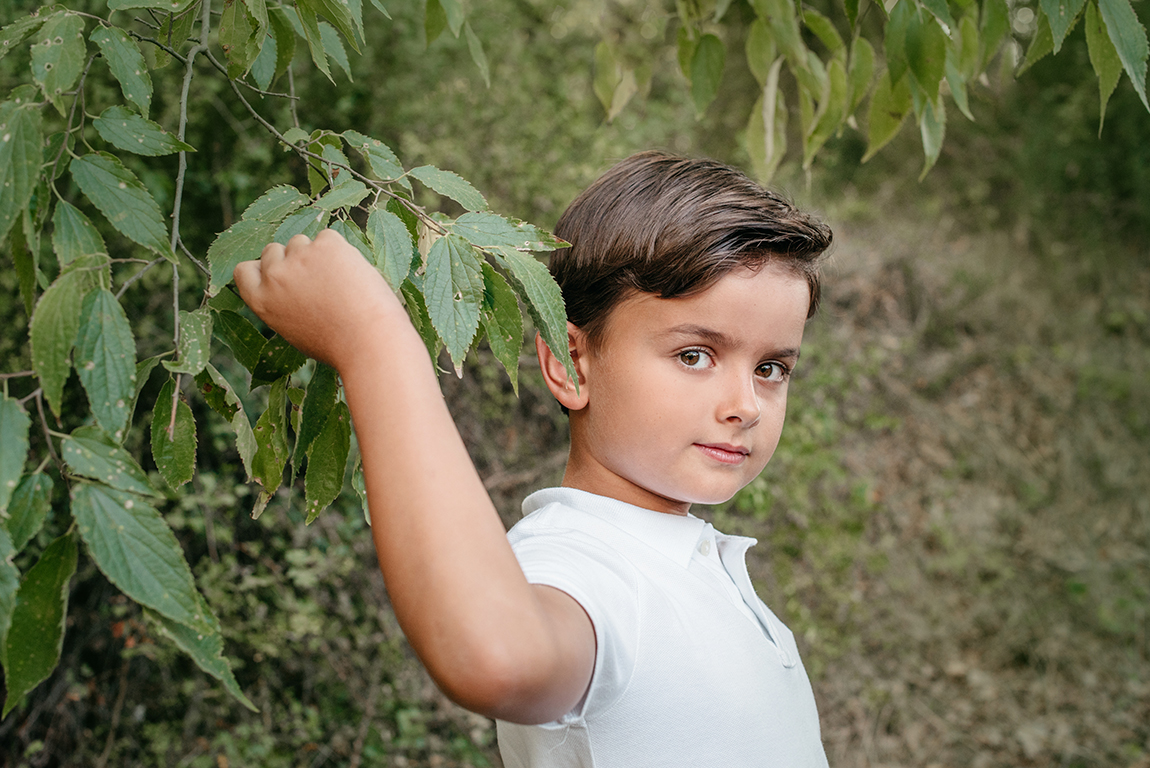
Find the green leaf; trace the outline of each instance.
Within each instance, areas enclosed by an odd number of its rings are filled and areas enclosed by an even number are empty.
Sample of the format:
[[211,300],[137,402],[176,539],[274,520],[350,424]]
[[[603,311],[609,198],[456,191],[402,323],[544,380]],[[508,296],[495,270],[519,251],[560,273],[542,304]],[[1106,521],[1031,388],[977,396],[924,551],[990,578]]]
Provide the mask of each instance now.
[[6,55],[17,45],[33,33],[49,18],[50,14],[42,15],[27,15],[7,25],[0,29],[0,58]]
[[146,359],[137,363],[135,372],[136,380],[134,395],[129,405],[128,412],[128,422],[130,425],[139,398],[151,375],[162,359],[163,355],[158,355]]
[[[171,489],[176,489],[193,478],[195,471],[196,449],[196,424],[190,408],[181,396],[174,399],[175,381],[170,377],[162,388],[157,398],[151,423],[151,446],[153,458],[160,474]],[[175,410],[173,422],[173,405]]]
[[360,181],[353,179],[337,186],[325,194],[314,203],[313,207],[321,211],[332,212],[342,208],[350,208],[354,207],[364,200],[370,193],[367,187]]
[[323,510],[337,498],[342,489],[350,446],[351,416],[346,404],[341,401],[335,403],[321,431],[311,444],[307,453],[308,459],[305,481],[306,524],[313,522]]
[[13,559],[19,551],[15,546],[6,529],[0,524],[0,665],[7,667],[6,655],[5,650],[20,581],[20,573],[18,569],[13,563]]
[[983,0],[981,18],[981,61],[979,69],[984,69],[991,59],[998,51],[1003,41],[1010,32],[1009,10],[1005,0]]
[[309,384],[303,401],[299,428],[294,449],[292,465],[293,473],[297,471],[316,436],[321,432],[338,398],[339,388],[338,374],[335,369],[317,361],[315,371]]
[[803,22],[827,48],[832,56],[845,49],[845,45],[841,36],[831,20],[813,8],[803,8]]
[[286,376],[275,381],[270,388],[267,408],[258,420],[253,432],[256,444],[256,450],[252,460],[251,476],[263,486],[265,494],[273,494],[282,482],[284,468],[288,458],[286,410],[287,405],[286,386]]
[[487,262],[481,262],[484,285],[484,292],[480,318],[492,353],[506,371],[516,394],[518,394],[518,363],[523,344],[522,318],[516,295],[504,278],[495,271]]
[[377,208],[370,214],[367,224],[367,232],[372,243],[375,264],[393,290],[398,291],[410,272],[415,246],[405,225],[399,218],[389,211]]
[[245,75],[258,55],[258,49],[263,37],[256,21],[249,12],[247,6],[240,0],[227,0],[224,4],[218,30],[218,39],[228,61],[227,71],[230,78],[237,79]]
[[273,81],[285,73],[293,60],[296,48],[296,34],[286,14],[282,9],[274,7],[269,10],[270,31],[275,42],[275,67]]
[[254,371],[260,359],[260,355],[267,341],[254,325],[242,315],[230,310],[216,310],[216,320],[213,326],[214,333],[231,349],[236,360],[250,371]]
[[576,381],[577,376],[569,354],[566,313],[561,291],[544,265],[531,255],[507,248],[499,251],[497,258],[510,277],[512,286],[523,301],[538,331],[554,354],[563,361],[569,376]]
[[401,290],[407,311],[412,323],[423,341],[433,363],[437,358],[441,343],[439,338],[431,322],[423,295],[417,288],[410,277],[401,285]]
[[102,237],[88,218],[78,209],[66,201],[60,199],[56,205],[53,217],[53,228],[52,243],[59,265],[63,268],[83,255],[107,253],[107,249]]
[[274,382],[289,375],[299,369],[305,363],[307,358],[278,334],[267,340],[261,351],[255,367],[252,371],[252,389],[265,384]]
[[958,52],[958,68],[964,79],[968,80],[977,76],[979,72],[980,58],[980,41],[979,32],[974,12],[965,15],[961,20],[959,29],[960,37]]
[[8,512],[7,529],[15,552],[20,552],[24,547],[41,529],[50,509],[53,484],[51,477],[41,472],[23,476],[8,502]]
[[788,113],[783,95],[777,85],[784,57],[779,56],[769,70],[762,95],[753,107],[747,130],[747,149],[756,173],[764,183],[769,182],[786,152],[786,124]]
[[318,25],[326,54],[342,69],[350,81],[354,81],[348,56],[344,48],[338,32],[330,24],[321,21]]
[[1066,36],[1072,28],[1077,17],[1083,8],[1086,0],[1039,0],[1039,5],[1046,16],[1053,36],[1054,52],[1058,53]]
[[[354,51],[360,51],[356,37],[357,20],[352,16],[351,5],[347,0],[297,0],[297,6],[301,3],[313,4],[317,12],[325,17],[342,34]],[[362,26],[361,20],[358,26]]]
[[[694,54],[697,41],[692,30],[687,23],[682,23],[677,33],[677,59],[680,70],[685,78],[690,79],[690,69]],[[612,54],[604,41],[600,45],[607,54]],[[604,62],[614,68],[614,59],[612,58]],[[598,58],[596,58],[596,70],[598,73]],[[750,35],[755,31],[752,26]],[[763,19],[757,19],[760,23]],[[598,56],[598,48],[595,56]],[[615,88],[612,83],[611,88]]]
[[880,78],[871,99],[868,118],[868,148],[861,162],[865,162],[872,157],[896,135],[912,105],[912,99],[906,77],[892,87],[890,80],[890,74],[887,70]]
[[859,13],[859,0],[844,0],[844,7],[849,25],[852,33],[854,33]]
[[[756,18],[750,26],[745,47],[745,54],[748,66],[761,87],[765,85],[771,68],[778,55],[777,47],[771,34],[768,24],[762,18]],[[685,74],[689,75],[689,69]]]
[[1098,6],[1110,38],[1124,67],[1145,107],[1150,111],[1150,102],[1147,95],[1147,63],[1150,53],[1146,32],[1128,0],[1098,0]]
[[1120,79],[1122,71],[1122,62],[1107,32],[1101,15],[1091,2],[1086,7],[1086,36],[1090,61],[1099,81],[1100,107],[1099,136],[1101,136],[1107,104]]
[[40,86],[44,94],[53,104],[61,115],[67,115],[63,100],[64,93],[72,89],[83,69],[86,55],[86,43],[83,36],[84,21],[82,17],[66,13],[53,14],[35,35],[31,50],[33,80]]
[[260,31],[266,31],[269,25],[269,18],[265,0],[243,0],[252,18]]
[[200,606],[199,611],[205,618],[209,626],[208,630],[194,628],[146,610],[145,614],[158,628],[161,634],[165,636],[191,657],[198,667],[222,682],[226,691],[252,712],[259,711],[256,707],[243,693],[233,675],[230,664],[223,655],[223,640],[218,621],[200,595],[196,595]]
[[451,225],[451,230],[479,247],[507,247],[519,250],[546,251],[569,247],[569,244],[534,226],[523,222],[487,212],[480,213],[468,213],[461,216]]
[[14,222],[31,200],[39,174],[42,157],[41,113],[35,105],[22,97],[18,100],[13,98],[0,104],[0,242],[4,239]]
[[439,336],[443,341],[454,364],[457,374],[461,373],[462,363],[478,328],[479,306],[483,298],[483,282],[480,261],[470,243],[458,235],[450,234],[435,241],[429,252],[426,265],[424,293],[430,319]]
[[371,527],[371,518],[368,503],[365,479],[359,455],[358,454],[352,476],[352,485],[360,499],[363,513],[366,524]]
[[198,375],[207,363],[210,356],[210,343],[213,326],[211,311],[207,308],[202,308],[193,312],[179,311],[179,324],[178,363],[163,362],[164,367],[170,372]]
[[929,100],[935,101],[938,96],[940,84],[945,72],[945,65],[948,40],[935,18],[916,14],[911,17],[906,33],[906,52],[908,66],[912,75]]
[[151,496],[157,495],[145,473],[127,451],[117,445],[105,434],[81,427],[62,440],[62,452],[64,461],[75,474],[94,479],[120,490]]
[[12,495],[15,490],[22,475],[29,447],[28,434],[31,421],[17,400],[0,393],[0,521],[2,521]]
[[945,25],[947,29],[951,30],[955,29],[955,22],[951,14],[947,0],[921,0],[922,6],[928,10],[939,22]]
[[1053,52],[1054,48],[1053,36],[1045,14],[1039,14],[1036,31],[1027,50],[1024,61],[1018,69],[1015,76],[1020,75],[1030,68],[1035,63],[1047,55]]
[[148,69],[137,43],[119,28],[98,25],[89,36],[90,41],[97,45],[112,74],[119,84],[124,97],[138,108],[139,112],[145,117],[149,114],[153,87]]
[[108,0],[108,10],[149,9],[153,9],[178,14],[187,9],[198,0]]
[[[156,39],[163,41],[167,46],[173,49],[179,49],[188,39],[195,24],[201,17],[199,5],[199,0],[179,3],[179,9],[173,10],[175,3],[168,3],[164,9],[166,13],[161,16],[160,27],[154,35]],[[153,53],[155,62],[154,69],[158,69],[166,66],[172,62],[172,56],[162,49],[154,49]]]
[[953,48],[948,48],[946,62],[946,79],[953,99],[960,110],[969,120],[974,121],[974,118],[969,108],[966,86],[966,82],[958,67],[957,56]]
[[294,235],[303,234],[313,239],[326,225],[330,217],[328,213],[312,206],[308,206],[286,217],[276,230],[270,240],[285,245]]
[[35,304],[35,293],[38,267],[26,240],[24,223],[11,229],[10,248],[19,285],[19,289],[26,312],[30,317]]
[[50,675],[57,665],[61,654],[69,592],[69,584],[76,568],[77,548],[74,534],[67,533],[53,541],[42,553],[38,561],[25,575],[19,587],[4,650],[6,699],[1,717],[6,716],[24,696]]
[[64,272],[42,295],[33,313],[29,333],[32,351],[32,362],[46,399],[53,412],[59,415],[64,384],[71,368],[70,355],[78,332],[83,298],[91,286],[91,274],[84,272]]
[[701,117],[717,94],[725,62],[725,49],[720,39],[712,34],[706,34],[701,37],[695,50],[691,65],[691,93],[697,117]]
[[330,228],[334,231],[338,232],[350,244],[358,250],[369,263],[375,264],[375,256],[363,233],[354,222],[350,220],[346,221],[338,218],[336,221],[332,222]]
[[175,258],[170,249],[167,233],[159,207],[140,180],[114,156],[103,152],[86,154],[73,160],[70,166],[72,177],[85,195],[116,229],[131,240],[169,259]]
[[303,35],[308,44],[312,59],[320,71],[334,84],[325,52],[315,8],[314,3],[309,0],[298,0],[294,10],[303,31]]
[[448,27],[451,31],[454,37],[458,38],[461,28],[464,23],[465,14],[461,0],[439,0],[445,14]]
[[209,296],[214,296],[226,285],[232,281],[235,267],[241,262],[258,259],[265,245],[272,241],[280,222],[245,218],[235,223],[217,237],[208,250],[208,259],[211,271],[210,284],[207,291]]
[[136,348],[129,321],[115,296],[105,289],[91,291],[84,299],[76,347],[76,370],[88,397],[93,414],[101,427],[119,442],[122,438],[136,381]]
[[594,69],[593,90],[606,111],[610,113],[616,89],[621,79],[621,74],[612,49],[606,41],[602,41],[596,46],[594,58]]
[[104,575],[129,598],[174,620],[201,631],[210,630],[210,622],[202,612],[192,575],[179,542],[159,512],[143,499],[116,489],[90,483],[80,483],[73,493],[72,510],[80,534],[93,560]]
[[392,150],[384,143],[353,130],[348,130],[342,134],[347,143],[361,153],[367,160],[373,172],[384,181],[398,181],[410,189],[410,185],[404,177],[404,173],[401,163]]
[[196,380],[208,403],[229,422],[236,435],[237,449],[249,480],[253,478],[252,462],[257,448],[253,430],[241,402],[230,385],[210,363]]
[[157,124],[122,106],[117,105],[108,108],[99,116],[93,120],[93,125],[104,140],[122,150],[145,156],[160,156],[183,151],[195,151],[194,147],[181,141]]
[[891,83],[899,83],[908,66],[907,53],[907,33],[910,25],[917,16],[917,11],[914,4],[911,0],[899,0],[890,12],[885,31],[884,50]]
[[469,20],[463,26],[471,58],[478,68],[485,83],[486,87],[490,88],[491,83],[490,76],[490,70],[487,58],[483,48],[482,43],[471,27]]
[[439,0],[427,0],[426,4],[424,21],[425,25],[425,39],[427,47],[431,45],[447,27],[447,16],[444,8]]
[[920,118],[920,126],[925,158],[924,167],[918,180],[922,180],[936,162],[941,150],[945,133],[946,117],[942,101],[940,99],[937,103],[928,101]]
[[269,222],[278,224],[287,216],[307,204],[310,198],[298,191],[294,186],[284,184],[272,187],[244,210],[241,219]]
[[373,6],[383,14],[386,18],[390,19],[392,18],[390,14],[386,8],[380,0],[371,0]]
[[482,194],[468,182],[452,172],[441,170],[432,166],[421,166],[411,170],[409,174],[436,192],[454,200],[469,211],[479,211],[486,210],[488,205]]
[[828,76],[829,86],[827,94],[820,104],[815,123],[805,144],[804,157],[804,168],[809,168],[817,152],[838,129],[846,118],[849,98],[846,69],[840,59],[833,59],[828,68]]
[[875,60],[875,53],[873,47],[865,38],[859,37],[852,44],[850,67],[848,75],[849,91],[847,114],[853,114],[859,105],[869,92],[874,74]]

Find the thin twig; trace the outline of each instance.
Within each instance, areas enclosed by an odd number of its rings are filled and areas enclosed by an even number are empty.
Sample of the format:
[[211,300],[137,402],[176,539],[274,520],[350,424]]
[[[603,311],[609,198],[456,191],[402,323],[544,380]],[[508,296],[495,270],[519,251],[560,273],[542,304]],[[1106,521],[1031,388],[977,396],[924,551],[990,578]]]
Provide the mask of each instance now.
[[43,407],[42,387],[33,393],[35,397],[38,413],[50,454],[54,463],[62,470],[62,465],[53,445],[51,433],[48,427]]
[[157,258],[148,263],[124,282],[116,294],[118,300],[126,291],[128,287],[138,280],[155,265],[164,260],[163,256]]
[[0,380],[5,380],[15,378],[27,377],[35,375],[34,371],[28,370],[30,371],[23,371],[0,374]]
[[54,190],[54,181],[56,177],[56,168],[68,144],[68,137],[72,130],[72,123],[75,116],[76,108],[80,101],[80,96],[82,92],[86,77],[91,66],[98,54],[93,54],[89,59],[79,79],[76,91],[76,95],[69,113],[68,121],[65,128],[64,135],[61,145],[53,162],[51,170],[47,176],[52,182]]
[[141,42],[146,42],[154,45],[163,50],[174,58],[182,63],[186,64],[187,59],[176,51],[176,50],[153,38],[146,37],[132,31],[128,30],[127,33]]
[[177,246],[192,263],[206,275],[210,276],[210,269],[192,254],[181,239],[178,240]]
[[293,100],[289,104],[290,111],[294,127],[299,129],[300,125],[295,100],[296,98],[295,93],[294,74],[290,62],[287,70],[289,89],[289,94]]
[[115,734],[119,724],[127,689],[127,677],[131,659],[125,658],[122,662],[119,679],[119,689],[112,713],[108,736],[103,750],[95,765],[99,768],[104,768],[109,757],[114,744]]

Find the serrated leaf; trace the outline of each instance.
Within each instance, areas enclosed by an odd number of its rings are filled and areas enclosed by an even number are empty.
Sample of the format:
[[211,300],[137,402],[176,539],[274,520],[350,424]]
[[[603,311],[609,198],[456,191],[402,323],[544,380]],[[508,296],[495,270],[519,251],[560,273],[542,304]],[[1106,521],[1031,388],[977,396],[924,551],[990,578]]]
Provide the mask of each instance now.
[[518,393],[518,362],[523,343],[522,318],[516,295],[504,278],[484,260],[481,264],[484,283],[484,295],[481,307],[481,321],[492,353],[504,368],[508,375],[517,396]]
[[483,195],[468,182],[453,172],[439,169],[432,166],[421,166],[410,170],[409,174],[436,192],[454,200],[469,211],[479,211],[486,210],[488,205]]
[[167,233],[159,207],[151,195],[138,178],[115,157],[106,152],[86,154],[73,160],[70,166],[72,177],[85,195],[115,228],[131,240],[170,259],[175,258],[170,249]]
[[245,75],[258,55],[258,48],[262,38],[258,24],[249,11],[245,3],[240,0],[225,0],[219,23],[218,39],[228,62],[227,71],[230,78],[237,79]]
[[170,619],[157,613],[145,610],[145,614],[158,628],[161,634],[165,636],[191,657],[198,667],[222,682],[226,691],[252,712],[258,712],[257,708],[243,693],[233,675],[230,664],[223,655],[223,640],[218,621],[202,598],[196,594],[200,606],[199,610],[208,622],[208,630],[193,628]]
[[345,74],[349,81],[354,81],[348,56],[343,46],[339,33],[328,23],[321,21],[318,25],[325,52]]
[[287,216],[307,204],[310,199],[291,185],[277,185],[267,191],[245,209],[241,216],[241,220],[253,220],[276,223],[277,225]]
[[335,369],[322,363],[317,362],[315,371],[309,384],[302,404],[300,422],[293,454],[293,473],[297,471],[316,436],[321,432],[338,398],[339,386],[338,374]]
[[334,84],[334,80],[331,75],[319,27],[318,19],[313,3],[308,0],[302,0],[296,3],[295,16],[299,22],[305,39],[308,44],[312,59],[320,71]]
[[7,667],[7,662],[5,656],[7,638],[10,627],[20,581],[20,574],[18,569],[13,563],[13,559],[19,551],[15,546],[6,529],[0,524],[0,665]]
[[538,331],[557,358],[563,361],[568,374],[574,380],[578,379],[569,355],[566,314],[561,291],[545,266],[534,257],[512,249],[501,249],[497,258],[510,277],[512,286],[521,298]]
[[178,359],[176,363],[164,361],[163,366],[170,372],[198,375],[210,359],[210,343],[213,326],[211,311],[205,307],[192,312],[180,311],[178,316],[180,329],[178,347]]
[[107,436],[81,428],[62,440],[62,457],[74,474],[94,479],[114,488],[134,493],[152,496],[156,494],[145,473],[127,451],[119,447]]
[[108,108],[99,116],[93,120],[93,125],[102,138],[122,150],[145,156],[161,156],[183,151],[195,151],[194,147],[181,141],[157,124],[122,106],[117,105]]
[[1098,0],[1098,7],[1110,38],[1127,74],[1130,78],[1139,97],[1146,108],[1150,111],[1150,102],[1147,95],[1147,63],[1150,53],[1146,32],[1128,0]]
[[28,434],[31,421],[19,402],[0,393],[0,521],[2,521],[12,494],[15,490],[23,473],[23,467],[26,460],[29,446]]
[[86,43],[83,36],[84,19],[77,15],[62,13],[51,16],[34,36],[31,48],[32,71],[33,79],[41,88],[44,94],[54,105],[61,115],[67,115],[63,100],[64,93],[72,89],[83,69],[86,52]]
[[887,70],[880,78],[871,99],[868,117],[868,148],[861,162],[865,162],[872,157],[896,135],[912,105],[912,98],[905,78],[892,87],[890,80],[890,74]]
[[423,341],[433,362],[436,360],[441,344],[440,340],[431,322],[423,295],[417,288],[410,277],[400,286],[406,309],[413,325]]
[[267,383],[271,383],[290,375],[300,368],[305,363],[307,358],[278,334],[267,340],[264,345],[252,373],[252,389]]
[[274,35],[269,34],[264,39],[258,55],[251,65],[250,73],[255,84],[262,90],[268,90],[275,76],[278,53],[278,44]]
[[1122,62],[1107,32],[1101,15],[1091,2],[1086,8],[1085,23],[1089,58],[1099,82],[1100,106],[1099,136],[1101,136],[1108,101],[1119,81],[1122,73]]
[[450,234],[439,239],[432,245],[427,258],[424,294],[431,323],[444,343],[458,373],[478,327],[479,306],[483,299],[483,283],[480,262],[469,242],[457,235]]
[[64,272],[42,295],[33,313],[29,333],[32,351],[32,362],[46,399],[53,412],[59,415],[64,384],[71,368],[70,356],[80,324],[81,309],[84,296],[91,287],[91,275],[84,272]]
[[313,208],[331,213],[342,208],[352,208],[364,200],[371,193],[362,182],[354,179],[343,183],[326,193],[314,203]]
[[998,51],[1003,41],[1010,32],[1009,10],[1005,0],[982,0],[982,8],[980,26],[981,61],[979,69],[984,68]]
[[853,114],[859,105],[869,92],[874,73],[875,61],[875,53],[873,47],[865,38],[859,37],[852,44],[850,67],[848,75],[849,95],[847,114]]
[[[256,443],[253,429],[238,397],[230,385],[210,363],[196,380],[208,403],[229,422],[236,435],[237,449],[249,480],[253,479],[252,463],[256,450]],[[225,404],[221,408],[218,404],[220,399]]]
[[393,290],[398,291],[410,272],[414,249],[414,244],[403,222],[391,212],[377,208],[370,214],[367,224],[367,231],[372,243],[375,264]]
[[123,491],[91,483],[81,483],[73,492],[72,511],[80,534],[93,560],[104,575],[129,598],[167,617],[201,631],[210,630],[210,623],[203,615],[191,572],[179,543],[171,529],[157,510],[144,500]]
[[761,87],[765,85],[771,67],[778,56],[778,51],[768,25],[762,18],[756,18],[749,28],[745,48],[745,54],[748,66]]
[[287,70],[293,60],[296,48],[296,34],[286,14],[279,8],[274,7],[269,10],[270,31],[275,41],[275,67],[273,80],[283,75]]
[[327,225],[330,215],[325,211],[320,210],[311,205],[286,217],[276,230],[270,240],[284,245],[294,236],[302,233],[312,239]]
[[1039,0],[1039,5],[1046,16],[1053,35],[1054,53],[1058,53],[1066,36],[1072,28],[1077,17],[1083,8],[1086,0]]
[[258,219],[241,219],[218,236],[208,249],[208,259],[211,272],[210,284],[207,291],[209,296],[213,296],[232,280],[235,267],[241,262],[258,259],[265,245],[271,242],[280,224],[275,221],[265,221]]
[[24,696],[50,675],[58,664],[62,648],[69,593],[69,584],[76,568],[77,548],[74,534],[67,533],[53,541],[42,553],[36,564],[25,574],[18,589],[4,651],[6,699],[1,717],[6,716]]
[[[323,15],[343,36],[355,52],[360,51],[356,37],[356,27],[357,23],[351,12],[351,4],[346,0],[302,0],[313,5],[318,13]],[[301,0],[296,0],[298,4]]]
[[9,500],[7,511],[8,515],[7,528],[15,552],[20,552],[24,547],[40,530],[47,516],[50,507],[53,484],[51,477],[41,472],[23,476]]
[[488,61],[481,42],[479,38],[472,29],[469,21],[464,23],[464,30],[468,46],[469,52],[473,61],[479,69],[485,83],[486,87],[490,88],[490,71]]
[[36,186],[42,160],[41,148],[42,142],[40,110],[22,97],[19,101],[11,99],[0,104],[0,242],[4,239],[21,212],[28,206]]
[[427,0],[425,10],[424,20],[425,28],[425,45],[430,46],[432,42],[439,37],[443,30],[447,28],[447,17],[440,0]]
[[256,24],[258,29],[265,32],[269,25],[269,19],[268,10],[266,6],[266,0],[243,0],[247,8],[249,13]]
[[[25,228],[22,224],[12,228],[10,234],[9,247],[12,256],[19,285],[19,289],[26,312],[30,317],[35,304],[35,292],[38,268],[25,237]],[[22,217],[27,221],[27,216]],[[23,212],[27,215],[27,209]]]
[[946,122],[946,116],[943,104],[941,100],[936,103],[928,101],[920,118],[920,130],[922,138],[925,159],[924,166],[919,178],[920,182],[934,165],[940,153],[944,138]]
[[286,377],[274,381],[270,388],[267,408],[258,420],[253,431],[256,445],[256,449],[252,461],[251,476],[263,486],[264,492],[270,495],[276,491],[282,482],[284,468],[288,458],[286,411],[287,404],[286,389]]
[[705,34],[700,39],[693,55],[691,66],[691,93],[697,116],[701,117],[709,105],[717,95],[725,63],[725,49],[720,39],[714,34]]
[[463,237],[478,247],[510,247],[518,250],[547,251],[568,247],[569,244],[547,232],[527,223],[488,212],[464,214],[451,224],[451,231]]
[[335,403],[321,431],[311,444],[307,453],[308,459],[305,481],[306,524],[313,522],[323,510],[337,498],[342,489],[350,446],[351,416],[346,404],[341,401]]
[[363,233],[354,222],[338,219],[332,222],[330,228],[334,231],[338,232],[350,244],[358,250],[369,263],[375,264],[375,256]]
[[100,426],[118,441],[122,439],[136,380],[136,348],[129,321],[115,296],[104,288],[90,292],[84,299],[76,347],[75,363],[78,376],[88,396],[90,407]]
[[[178,49],[187,41],[195,24],[201,17],[199,11],[200,0],[189,0],[189,2],[180,2],[178,8],[175,3],[169,3],[161,17],[160,27],[155,35],[156,39],[163,41],[165,45],[173,49]],[[153,53],[155,64],[154,69],[158,69],[166,66],[172,62],[172,56],[162,49],[155,49]]]
[[948,40],[937,20],[931,16],[916,14],[910,18],[906,33],[906,49],[907,63],[911,73],[922,90],[931,101],[937,100],[940,84],[945,72],[945,65]]
[[54,210],[52,243],[59,265],[65,267],[80,257],[91,254],[107,253],[107,249],[102,237],[88,218],[78,209],[66,201],[59,199]]
[[124,97],[138,108],[140,113],[146,117],[149,113],[153,87],[148,69],[137,43],[119,28],[98,25],[89,36],[89,40],[97,45],[112,74],[119,84]]
[[16,46],[39,28],[48,19],[49,13],[42,16],[36,15],[27,15],[15,21],[0,28],[0,58],[2,58]]
[[261,353],[267,341],[254,325],[244,317],[236,312],[228,310],[216,310],[216,320],[213,325],[213,331],[230,349],[238,362],[250,371],[254,370],[259,362]]
[[153,459],[161,476],[172,489],[176,489],[193,478],[195,471],[196,447],[196,427],[194,417],[189,407],[182,397],[172,398],[175,391],[175,379],[169,378],[160,391],[153,410],[150,434]]
[[1027,49],[1024,60],[1015,74],[1020,75],[1026,71],[1038,61],[1054,51],[1053,35],[1045,14],[1038,14],[1037,28]]
[[410,185],[404,177],[402,165],[392,150],[384,143],[353,130],[348,130],[342,134],[347,143],[361,153],[367,160],[372,170],[381,180],[388,181],[397,180],[410,189]]

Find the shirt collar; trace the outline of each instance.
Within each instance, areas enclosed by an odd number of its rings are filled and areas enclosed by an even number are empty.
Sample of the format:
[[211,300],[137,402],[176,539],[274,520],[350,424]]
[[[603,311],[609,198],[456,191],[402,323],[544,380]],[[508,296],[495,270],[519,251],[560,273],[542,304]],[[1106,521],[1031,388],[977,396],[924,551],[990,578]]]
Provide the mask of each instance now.
[[[558,503],[590,514],[641,541],[684,568],[688,566],[706,524],[703,520],[692,515],[683,516],[649,510],[607,497],[572,488],[557,487],[542,489],[531,494],[523,502],[524,516],[549,504]],[[718,533],[716,540],[726,538]]]

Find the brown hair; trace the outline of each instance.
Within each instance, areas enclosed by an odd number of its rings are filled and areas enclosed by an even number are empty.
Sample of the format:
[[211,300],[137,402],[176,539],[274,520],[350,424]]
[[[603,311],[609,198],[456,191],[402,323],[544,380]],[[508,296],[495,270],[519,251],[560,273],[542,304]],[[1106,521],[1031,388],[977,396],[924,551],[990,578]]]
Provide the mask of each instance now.
[[589,187],[565,210],[554,231],[573,247],[552,253],[549,269],[563,291],[568,320],[585,332],[593,347],[601,338],[612,308],[636,291],[666,299],[700,292],[737,267],[759,268],[767,262],[780,265],[806,278],[810,291],[809,317],[816,312],[820,295],[819,256],[832,244],[832,230],[776,194],[765,189],[734,168],[713,161],[688,159],[657,152],[642,152],[619,162]]

